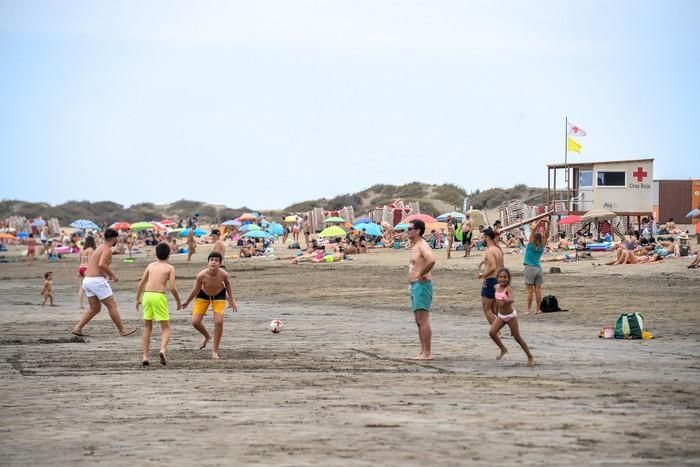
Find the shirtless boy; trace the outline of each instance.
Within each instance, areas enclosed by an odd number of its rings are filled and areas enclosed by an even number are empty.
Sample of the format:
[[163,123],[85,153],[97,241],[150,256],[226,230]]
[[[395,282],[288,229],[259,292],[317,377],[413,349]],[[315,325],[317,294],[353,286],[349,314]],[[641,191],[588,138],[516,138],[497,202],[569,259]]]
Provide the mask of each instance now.
[[[220,231],[217,229],[213,229],[211,235],[214,242],[211,252],[216,252],[220,254],[222,258],[222,263],[223,263],[223,258],[225,258],[225,243],[221,240],[220,235]],[[223,265],[221,267],[225,269]]]
[[483,280],[482,290],[481,293],[483,310],[486,318],[491,325],[494,321],[496,316],[495,286],[498,282],[497,277],[497,272],[504,268],[503,252],[496,243],[496,233],[490,228],[483,230],[483,235],[486,246],[485,258],[482,263],[483,271],[478,273],[478,278]]
[[126,328],[123,323],[111,288],[108,279],[114,282],[118,282],[118,277],[111,271],[110,266],[112,258],[112,249],[118,241],[118,232],[112,229],[107,229],[104,234],[104,243],[95,250],[90,257],[83,281],[83,288],[88,298],[90,309],[85,312],[72,331],[74,335],[83,337],[82,328],[101,311],[102,303],[107,307],[110,317],[118,329],[120,335],[125,337],[134,333],[137,329]]
[[236,313],[237,306],[232,294],[231,285],[228,274],[220,269],[222,258],[219,253],[211,252],[208,257],[208,267],[197,274],[195,285],[190,295],[182,304],[183,310],[195,298],[192,319],[192,324],[204,337],[199,349],[204,349],[210,339],[210,335],[203,323],[203,318],[211,305],[214,316],[214,341],[212,349],[212,359],[219,359],[219,346],[223,331],[224,310],[228,301],[229,307]]
[[158,260],[148,265],[138,285],[136,299],[136,309],[139,310],[139,305],[143,302],[144,333],[143,338],[143,357],[142,364],[145,366],[149,365],[149,356],[150,340],[152,332],[152,323],[153,319],[159,322],[161,327],[161,342],[159,355],[161,365],[167,365],[165,356],[170,335],[168,302],[165,294],[165,290],[168,283],[171,292],[176,301],[176,309],[180,310],[181,306],[180,298],[175,285],[175,268],[168,263],[170,252],[170,246],[166,243],[160,242],[155,249]]
[[435,258],[429,246],[422,237],[425,231],[425,223],[419,219],[410,222],[407,231],[412,246],[409,266],[408,277],[411,300],[411,306],[417,326],[421,348],[420,353],[412,358],[412,360],[432,360],[431,347],[431,328],[429,320],[429,313],[432,305],[433,287],[430,273],[436,262]]

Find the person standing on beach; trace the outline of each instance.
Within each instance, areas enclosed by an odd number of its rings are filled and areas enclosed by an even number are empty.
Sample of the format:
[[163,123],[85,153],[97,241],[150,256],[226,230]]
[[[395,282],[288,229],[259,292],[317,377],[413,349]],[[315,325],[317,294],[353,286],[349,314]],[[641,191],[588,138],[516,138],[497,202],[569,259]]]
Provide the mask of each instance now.
[[28,264],[29,265],[33,264],[36,258],[36,239],[34,238],[34,234],[30,233],[26,241],[27,248],[27,252]]
[[429,246],[422,237],[425,231],[425,223],[419,219],[410,222],[407,231],[412,246],[409,266],[408,277],[412,309],[418,329],[421,350],[419,354],[410,359],[415,360],[432,360],[431,347],[432,332],[429,320],[429,314],[432,306],[433,288],[431,277],[431,271],[436,263],[435,258]]
[[308,214],[304,216],[303,229],[306,247],[307,246],[308,248],[310,240],[311,236],[311,223]]
[[192,317],[192,326],[202,334],[204,338],[199,348],[204,349],[211,337],[202,321],[210,306],[213,311],[215,325],[214,330],[214,340],[212,350],[212,359],[219,359],[219,346],[223,331],[224,313],[227,301],[233,312],[237,312],[237,305],[232,295],[232,288],[228,274],[220,269],[221,261],[221,255],[215,252],[211,252],[208,257],[208,267],[197,274],[195,285],[190,295],[182,304],[182,309],[187,308],[188,304],[194,299],[194,305]]
[[187,237],[188,251],[188,256],[187,261],[189,262],[196,251],[196,243],[194,235],[194,232],[196,228],[196,225],[193,225],[193,226],[189,228]]
[[490,228],[486,228],[483,232],[483,236],[487,247],[484,260],[481,264],[484,269],[476,276],[483,281],[481,293],[483,310],[487,320],[491,325],[494,321],[496,316],[495,291],[495,287],[498,282],[497,277],[497,272],[504,268],[504,263],[503,252],[497,244],[496,233]]
[[213,229],[211,234],[214,244],[211,251],[219,253],[221,255],[222,259],[225,258],[225,243],[221,240],[220,235],[220,231],[217,229]]
[[452,249],[454,240],[455,232],[455,227],[453,221],[452,216],[448,216],[447,219],[447,259],[450,259]]
[[540,227],[547,237],[549,230],[549,221],[543,218],[532,228],[528,243],[526,247],[523,260],[525,284],[527,288],[527,310],[525,314],[530,314],[532,309],[533,292],[535,296],[535,314],[540,313],[541,293],[541,288],[544,278],[542,269],[540,259],[545,249],[546,241],[540,231]]
[[168,301],[164,291],[168,283],[171,292],[176,301],[176,311],[181,308],[180,298],[175,283],[175,268],[167,262],[170,254],[169,244],[161,242],[155,248],[158,260],[148,265],[137,287],[136,304],[136,310],[138,311],[143,297],[143,314],[144,324],[143,347],[143,356],[142,365],[149,366],[149,350],[153,319],[159,322],[161,327],[161,342],[159,356],[161,365],[166,365],[166,351],[170,336]]
[[510,329],[511,335],[519,344],[525,353],[528,359],[528,366],[532,367],[535,363],[532,355],[527,344],[520,334],[517,316],[517,312],[512,306],[514,299],[511,284],[511,275],[508,269],[503,268],[498,271],[497,276],[497,284],[495,287],[495,298],[497,309],[497,314],[489,332],[490,337],[498,346],[500,350],[497,360],[501,360],[508,351],[502,341],[500,334],[500,330],[507,324]]
[[124,337],[133,334],[137,329],[126,328],[123,323],[111,288],[108,279],[118,283],[118,277],[111,271],[110,266],[112,258],[112,249],[118,241],[118,232],[112,229],[107,229],[104,234],[104,243],[97,248],[90,257],[83,281],[83,288],[88,298],[90,309],[86,311],[71,332],[77,336],[85,336],[82,332],[84,326],[101,311],[102,303],[107,307],[110,317],[118,329],[120,335]]
[[462,238],[462,242],[464,249],[464,257],[470,256],[470,253],[472,241],[472,236],[473,222],[470,217],[470,213],[465,213],[465,216],[461,226]]

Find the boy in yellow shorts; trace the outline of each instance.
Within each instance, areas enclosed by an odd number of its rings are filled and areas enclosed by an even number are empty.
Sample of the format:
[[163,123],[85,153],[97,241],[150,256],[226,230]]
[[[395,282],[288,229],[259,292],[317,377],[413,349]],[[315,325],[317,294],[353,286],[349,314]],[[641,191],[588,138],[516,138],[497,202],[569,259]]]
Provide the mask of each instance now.
[[214,340],[212,350],[212,359],[219,359],[219,346],[223,331],[224,312],[227,302],[230,308],[236,313],[237,306],[232,294],[232,289],[228,274],[220,269],[222,261],[222,255],[217,252],[211,252],[208,257],[208,267],[197,274],[195,285],[190,295],[182,304],[183,310],[194,299],[194,304],[192,318],[192,326],[205,336],[199,348],[204,349],[210,339],[210,335],[202,321],[210,306],[214,313]]
[[168,263],[170,248],[168,244],[161,242],[156,247],[156,254],[158,261],[153,262],[148,265],[138,285],[136,300],[136,309],[139,310],[139,305],[143,302],[144,333],[143,338],[143,359],[142,364],[145,366],[149,365],[149,350],[153,319],[161,323],[161,343],[159,355],[161,364],[166,366],[166,359],[165,355],[170,335],[168,301],[165,292],[166,286],[169,282],[170,290],[177,303],[177,311],[181,308],[180,298],[175,283],[175,268]]

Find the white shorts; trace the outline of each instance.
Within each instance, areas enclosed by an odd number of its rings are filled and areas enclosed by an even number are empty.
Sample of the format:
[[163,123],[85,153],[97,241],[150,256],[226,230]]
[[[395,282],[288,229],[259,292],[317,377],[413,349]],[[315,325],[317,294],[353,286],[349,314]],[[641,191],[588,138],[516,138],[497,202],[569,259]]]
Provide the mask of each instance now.
[[113,295],[113,292],[107,279],[103,277],[85,277],[83,280],[83,288],[85,291],[87,297],[97,296],[98,300],[103,300]]

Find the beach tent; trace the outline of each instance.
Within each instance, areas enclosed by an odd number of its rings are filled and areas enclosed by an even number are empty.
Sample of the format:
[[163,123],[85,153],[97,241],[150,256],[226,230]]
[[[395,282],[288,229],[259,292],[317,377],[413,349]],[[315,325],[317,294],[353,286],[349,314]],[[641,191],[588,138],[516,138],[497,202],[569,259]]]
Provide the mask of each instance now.
[[347,234],[346,233],[343,229],[337,226],[330,226],[325,229],[319,233],[319,237],[323,238],[328,237],[343,237]]

